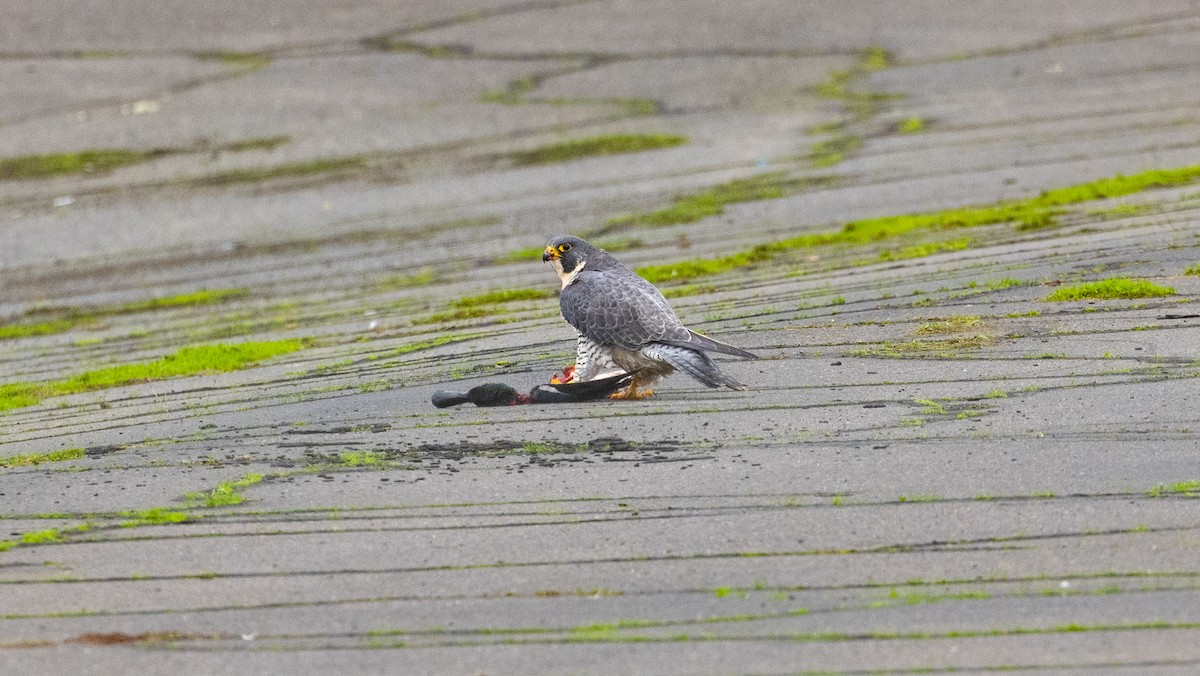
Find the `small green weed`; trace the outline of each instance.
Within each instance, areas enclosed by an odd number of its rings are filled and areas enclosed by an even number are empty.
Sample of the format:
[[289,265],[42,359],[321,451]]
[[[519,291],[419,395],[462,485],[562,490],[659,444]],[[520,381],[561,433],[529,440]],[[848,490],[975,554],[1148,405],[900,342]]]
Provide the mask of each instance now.
[[914,399],[914,403],[918,404],[923,406],[922,413],[932,415],[943,415],[947,413],[946,408],[940,403],[931,399]]
[[531,75],[526,75],[509,82],[507,88],[503,90],[493,90],[482,93],[481,101],[488,103],[495,103],[505,105],[518,105],[526,102],[526,96],[537,87],[537,79]]
[[922,335],[935,334],[948,334],[974,331],[978,330],[981,324],[981,317],[972,315],[961,315],[948,317],[940,321],[924,324],[917,329],[917,333]]
[[910,117],[895,124],[895,131],[900,134],[913,134],[921,132],[926,129],[926,123],[921,117]]
[[79,459],[87,457],[83,448],[73,448],[43,453],[19,454],[0,458],[0,467],[10,468],[34,465],[45,463]]
[[385,453],[374,451],[346,451],[339,454],[339,459],[342,464],[349,467],[375,466],[385,461],[388,457]]
[[259,483],[264,479],[263,474],[251,473],[238,480],[234,481],[221,482],[209,492],[193,492],[185,494],[185,498],[192,502],[192,506],[212,508],[242,504],[246,499],[238,490]]
[[1026,284],[1026,282],[1011,278],[1006,277],[1001,279],[989,281],[984,284],[985,288],[993,291],[1016,287]]
[[1195,497],[1200,494],[1200,480],[1189,480],[1169,485],[1171,486],[1160,485],[1153,488],[1148,491],[1148,495],[1152,497],[1160,497],[1171,494],[1182,495],[1189,497]]

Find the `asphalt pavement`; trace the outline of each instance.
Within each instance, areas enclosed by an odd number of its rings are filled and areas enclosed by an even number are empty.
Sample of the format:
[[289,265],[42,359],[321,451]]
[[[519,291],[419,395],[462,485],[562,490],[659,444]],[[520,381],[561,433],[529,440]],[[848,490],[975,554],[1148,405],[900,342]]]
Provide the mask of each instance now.
[[[0,673],[707,673],[1195,673],[1200,666],[1200,9],[1195,2],[897,0],[893,2],[685,1],[129,2],[108,8],[53,0],[0,9],[0,460]],[[558,281],[539,248],[562,232],[589,237],[657,282],[687,325],[763,357],[718,360],[748,391],[709,390],[679,374],[659,383],[651,400],[434,409],[432,393],[501,381],[526,392],[573,361],[575,332],[557,314]]]

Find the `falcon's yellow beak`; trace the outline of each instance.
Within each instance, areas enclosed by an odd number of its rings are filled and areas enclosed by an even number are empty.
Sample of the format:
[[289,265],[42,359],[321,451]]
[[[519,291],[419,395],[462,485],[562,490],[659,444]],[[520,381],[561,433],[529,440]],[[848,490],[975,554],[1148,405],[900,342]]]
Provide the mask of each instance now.
[[547,246],[544,251],[542,258],[543,262],[551,261],[552,260],[556,260],[560,258],[559,252],[555,248],[551,246]]

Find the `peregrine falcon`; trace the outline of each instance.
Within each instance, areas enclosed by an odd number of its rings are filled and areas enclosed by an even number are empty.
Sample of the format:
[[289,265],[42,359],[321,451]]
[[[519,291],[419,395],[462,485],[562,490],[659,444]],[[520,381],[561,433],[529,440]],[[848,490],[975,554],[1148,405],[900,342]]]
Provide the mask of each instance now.
[[713,388],[723,386],[742,391],[746,387],[721,371],[706,352],[718,352],[757,360],[756,355],[687,329],[678,318],[660,291],[607,252],[573,236],[559,236],[550,240],[543,253],[543,261],[552,263],[562,282],[560,301],[562,316],[579,333],[574,381],[585,381],[606,375],[615,369],[635,374],[627,390],[619,394],[622,398],[639,399],[653,393],[648,390],[637,390],[679,369],[706,386]]

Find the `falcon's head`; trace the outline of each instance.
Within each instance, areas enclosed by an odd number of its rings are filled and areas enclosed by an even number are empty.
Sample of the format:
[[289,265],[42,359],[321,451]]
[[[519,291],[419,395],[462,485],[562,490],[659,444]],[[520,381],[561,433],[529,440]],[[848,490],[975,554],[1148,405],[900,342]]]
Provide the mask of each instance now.
[[542,258],[544,262],[551,262],[562,281],[564,287],[571,282],[576,274],[583,269],[591,255],[600,251],[578,237],[564,235],[556,237],[550,240],[545,248]]

